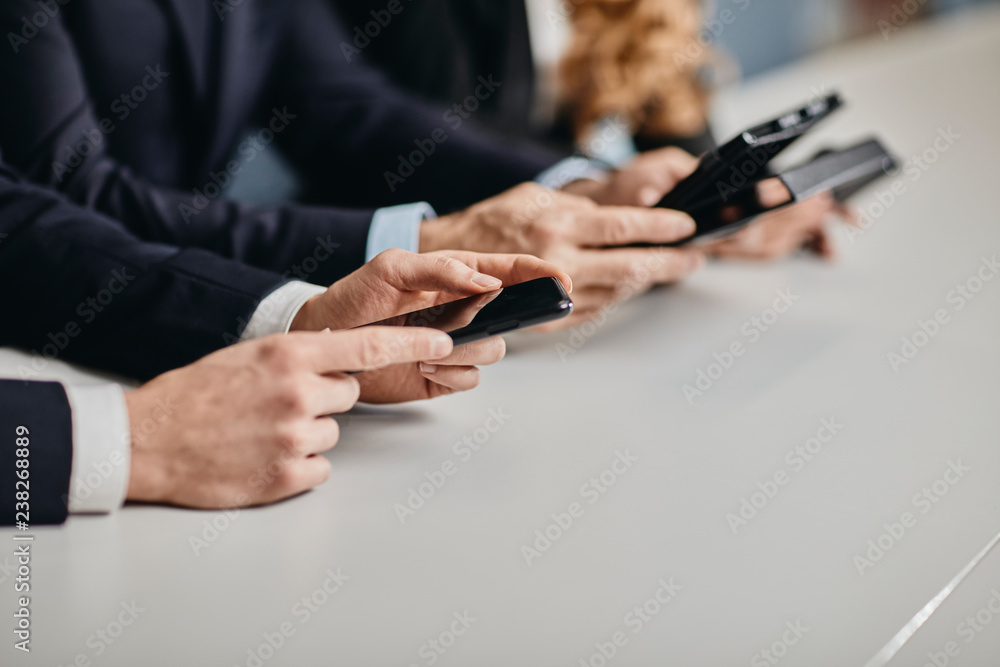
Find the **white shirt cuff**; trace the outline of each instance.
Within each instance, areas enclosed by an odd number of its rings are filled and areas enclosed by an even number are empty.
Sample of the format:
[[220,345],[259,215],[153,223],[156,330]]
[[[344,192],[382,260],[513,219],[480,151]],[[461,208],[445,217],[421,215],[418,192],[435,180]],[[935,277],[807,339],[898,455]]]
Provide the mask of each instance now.
[[117,385],[71,386],[65,385],[65,389],[71,409],[72,419],[72,462],[69,493],[66,500],[69,513],[108,513],[120,507],[126,498],[130,471],[130,424],[123,390]]
[[426,219],[434,219],[436,214],[433,208],[424,202],[379,208],[372,219],[366,249],[366,263],[383,251],[394,248],[402,249],[415,253],[419,251],[419,226]]
[[301,308],[309,299],[325,292],[326,288],[299,281],[290,281],[275,290],[260,303],[250,319],[240,338],[240,343],[274,334],[288,333],[293,320]]
[[585,157],[576,156],[565,159],[536,176],[535,182],[547,188],[555,190],[560,189],[570,183],[582,179],[590,179],[598,181],[608,180],[608,169],[602,163]]

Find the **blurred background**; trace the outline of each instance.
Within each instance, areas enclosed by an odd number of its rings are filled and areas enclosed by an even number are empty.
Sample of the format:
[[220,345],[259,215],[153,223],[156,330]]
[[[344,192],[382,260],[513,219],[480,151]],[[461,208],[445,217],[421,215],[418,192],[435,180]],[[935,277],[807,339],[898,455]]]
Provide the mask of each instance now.
[[[712,79],[715,87],[749,80],[818,51],[837,47],[858,39],[887,39],[924,21],[976,5],[1000,2],[1000,0],[705,0],[705,28],[699,38],[716,53]],[[263,205],[272,204],[294,197],[298,191],[298,181],[278,150],[268,150],[242,171],[229,188],[228,195],[247,204]]]
[[[896,29],[902,30],[931,17],[998,0],[711,0],[707,3],[708,41],[715,46],[745,80],[819,50],[872,34],[890,39]],[[722,23],[720,18],[727,9],[731,13],[729,26]],[[717,35],[711,34],[712,19],[716,20]]]

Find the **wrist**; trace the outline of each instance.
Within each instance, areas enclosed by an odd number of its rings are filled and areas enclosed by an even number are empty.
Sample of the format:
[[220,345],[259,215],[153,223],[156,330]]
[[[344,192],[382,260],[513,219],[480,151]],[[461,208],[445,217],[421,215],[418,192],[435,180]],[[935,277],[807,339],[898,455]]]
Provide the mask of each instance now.
[[[163,502],[167,495],[166,471],[155,464],[155,447],[151,440],[155,437],[155,433],[138,438],[134,429],[131,442],[129,482],[126,497],[129,500],[144,502]],[[155,400],[146,396],[147,390],[141,388],[124,394],[130,424],[141,424],[152,415],[156,404]]]
[[598,203],[601,203],[600,199],[607,184],[590,178],[581,178],[566,184],[561,190],[567,193],[588,198]]
[[449,227],[454,224],[454,219],[455,213],[431,220],[427,220],[420,224],[419,233],[418,252],[423,253],[431,252],[448,249],[454,249],[453,246],[449,245],[446,238],[446,233]]
[[315,314],[319,304],[319,299],[324,295],[318,295],[310,298],[299,308],[292,320],[289,331],[317,331],[327,327],[318,325],[321,324]]

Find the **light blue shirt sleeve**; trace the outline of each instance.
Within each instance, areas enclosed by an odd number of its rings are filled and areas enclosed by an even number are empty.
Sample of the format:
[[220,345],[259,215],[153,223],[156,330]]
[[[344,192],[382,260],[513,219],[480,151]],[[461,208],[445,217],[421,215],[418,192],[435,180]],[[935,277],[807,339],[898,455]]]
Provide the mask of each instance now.
[[599,181],[607,180],[608,173],[608,167],[601,162],[580,156],[573,156],[563,160],[541,173],[535,178],[535,182],[549,189],[557,190],[574,181],[587,178]]
[[615,116],[608,116],[593,124],[585,139],[580,144],[580,149],[583,154],[611,167],[618,168],[624,167],[638,155],[629,123],[625,119]]
[[614,116],[609,116],[594,124],[586,136],[578,145],[579,155],[564,159],[538,176],[534,181],[550,189],[559,189],[576,180],[583,179],[606,181],[611,170],[624,167],[638,155],[629,125],[624,119]]
[[419,226],[426,219],[432,219],[437,216],[434,210],[428,203],[421,202],[377,209],[370,227],[366,249],[366,261],[369,261],[382,252],[392,248],[397,248],[416,253],[419,249]]

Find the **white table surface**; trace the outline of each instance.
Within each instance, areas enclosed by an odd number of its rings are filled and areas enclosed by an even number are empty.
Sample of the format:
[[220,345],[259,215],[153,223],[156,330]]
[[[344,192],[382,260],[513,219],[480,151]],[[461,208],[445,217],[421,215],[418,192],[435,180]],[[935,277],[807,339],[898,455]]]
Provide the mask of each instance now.
[[[906,188],[861,237],[839,237],[843,258],[833,265],[802,258],[771,265],[715,264],[681,286],[656,292],[621,309],[563,360],[556,345],[571,342],[570,335],[514,337],[507,361],[486,371],[479,391],[430,403],[391,409],[363,408],[342,419],[343,440],[332,453],[333,476],[321,489],[275,506],[225,515],[135,505],[104,517],[74,517],[64,527],[34,530],[32,654],[15,652],[8,628],[0,647],[2,665],[69,665],[80,656],[94,665],[253,665],[265,633],[294,630],[260,665],[458,665],[602,665],[592,654],[621,631],[627,640],[607,665],[772,665],[758,652],[774,645],[782,665],[862,665],[1000,529],[1000,279],[989,282],[959,311],[947,293],[976,274],[982,260],[1000,254],[1000,165],[1000,12],[993,8],[859,43],[804,62],[721,96],[717,127],[723,134],[791,107],[826,87],[840,89],[851,105],[793,151],[801,157],[829,141],[844,143],[875,132],[902,157],[924,154],[944,127],[961,135],[917,180],[905,171],[897,178]],[[976,633],[960,623],[984,609],[1000,583],[1000,553],[993,553],[923,627],[892,664],[922,666],[954,640],[959,652],[948,665],[1000,665],[1000,617]],[[894,371],[886,357],[940,308],[951,318],[909,363]],[[736,340],[747,350],[692,406],[681,389]],[[457,470],[402,526],[393,506],[450,459]],[[548,550],[528,565],[521,548],[575,501],[583,512]],[[766,480],[783,471],[786,484],[734,535],[726,518]],[[861,576],[854,560],[907,510],[916,522]],[[754,342],[740,330],[788,288],[799,300]],[[807,442],[830,416],[844,428],[798,471],[785,454]],[[603,495],[581,495],[581,485],[611,466],[617,451],[637,459]],[[491,408],[510,416],[467,461],[452,446],[485,425]],[[951,461],[970,468],[934,505],[914,505],[913,496],[942,478]],[[654,597],[662,579],[681,588],[642,625],[627,613]],[[119,611],[133,600],[143,611],[108,645],[97,631],[116,633]],[[0,568],[4,624],[12,627],[13,578]],[[228,527],[196,555],[190,541],[212,522]],[[350,577],[335,594],[320,593],[329,568]],[[19,353],[0,351],[0,372],[16,375]],[[450,634],[455,612],[477,619],[459,636]],[[92,377],[56,364],[53,373],[83,383]],[[427,642],[438,637],[451,648],[436,654]],[[300,599],[322,600],[306,618]],[[2,548],[0,566],[13,565],[12,548]],[[808,631],[785,634],[796,623]]]

